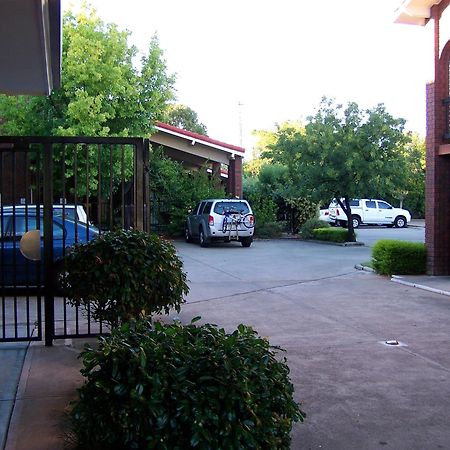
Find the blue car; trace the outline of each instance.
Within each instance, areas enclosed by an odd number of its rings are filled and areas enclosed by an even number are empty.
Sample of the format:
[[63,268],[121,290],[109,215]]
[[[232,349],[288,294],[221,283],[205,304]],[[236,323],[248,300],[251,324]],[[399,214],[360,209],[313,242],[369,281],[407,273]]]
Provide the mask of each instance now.
[[[43,212],[41,209],[39,224],[37,222],[36,208],[31,208],[27,211],[19,207],[15,211],[11,208],[4,208],[3,213],[0,217],[0,286],[33,286],[42,285],[44,278],[44,264],[42,260],[43,252],[43,231],[44,227]],[[67,252],[67,248],[78,242],[87,242],[97,237],[99,233],[98,229],[90,224],[76,221],[55,212],[53,216],[53,246],[54,260],[61,258]],[[33,261],[25,257],[21,249],[21,239],[28,231],[39,229],[40,239],[40,252],[41,260]]]

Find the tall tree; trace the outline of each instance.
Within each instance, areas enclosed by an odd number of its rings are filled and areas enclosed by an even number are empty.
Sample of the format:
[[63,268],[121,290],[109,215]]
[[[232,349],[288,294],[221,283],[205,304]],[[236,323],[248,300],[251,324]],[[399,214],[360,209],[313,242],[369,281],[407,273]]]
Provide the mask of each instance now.
[[14,97],[0,96],[0,116],[4,120],[0,125],[1,134],[24,135],[145,136],[151,133],[153,121],[161,118],[168,102],[174,99],[174,76],[168,74],[166,64],[156,36],[150,42],[148,52],[142,59],[142,65],[140,71],[133,66],[133,59],[137,53],[136,48],[128,44],[129,31],[120,31],[115,24],[104,23],[98,16],[95,10],[85,5],[77,15],[70,11],[65,14],[63,21],[63,35],[61,87],[53,91],[49,97],[34,97],[22,96]]
[[361,110],[356,103],[348,103],[346,107],[337,104],[332,100],[324,98],[321,103],[316,114],[308,119],[304,132],[297,132],[279,139],[268,155],[289,168],[304,195],[318,201],[324,198],[336,198],[347,217],[349,242],[355,240],[349,200],[353,197],[372,196],[374,192],[385,196],[406,183],[406,164],[400,152],[410,138],[403,132],[405,120],[392,117],[381,104],[371,109]]
[[180,104],[170,104],[165,113],[164,121],[169,124],[185,130],[200,134],[207,135],[207,129],[205,125],[199,121],[198,115],[194,110],[187,106]]

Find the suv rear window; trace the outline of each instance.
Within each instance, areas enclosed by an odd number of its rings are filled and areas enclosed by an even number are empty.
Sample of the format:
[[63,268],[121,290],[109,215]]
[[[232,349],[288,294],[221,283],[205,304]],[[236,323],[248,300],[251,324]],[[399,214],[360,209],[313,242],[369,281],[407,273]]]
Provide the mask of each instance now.
[[209,214],[211,210],[212,204],[213,203],[211,200],[210,202],[206,202],[206,203],[201,214]]
[[249,209],[248,204],[244,202],[217,202],[214,207],[214,213],[218,214],[223,215],[227,212],[234,213],[247,214],[250,212]]

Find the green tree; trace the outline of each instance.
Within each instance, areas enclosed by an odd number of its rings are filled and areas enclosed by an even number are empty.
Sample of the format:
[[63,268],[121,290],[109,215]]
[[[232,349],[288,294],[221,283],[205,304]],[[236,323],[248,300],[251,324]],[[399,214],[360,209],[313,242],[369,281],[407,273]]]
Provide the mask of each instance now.
[[167,109],[163,118],[164,122],[182,129],[196,133],[200,134],[207,135],[207,129],[205,125],[199,121],[198,115],[194,110],[187,106],[180,104],[170,104]]
[[[95,10],[85,5],[77,14],[68,10],[63,19],[63,36],[61,86],[46,97],[19,96],[15,97],[0,96],[0,133],[6,135],[73,136],[147,136],[152,133],[154,121],[161,119],[168,103],[174,99],[174,76],[168,74],[166,63],[156,35],[150,40],[147,54],[142,58],[140,71],[133,66],[133,59],[137,53],[136,48],[128,44],[130,31],[120,31],[115,24],[105,23],[99,18]],[[97,189],[97,169],[100,165],[106,173],[101,175],[105,186],[109,186],[108,176],[112,176],[114,184],[120,177],[121,164],[119,151],[113,154],[113,174],[109,173],[110,161],[109,148],[101,152],[91,151],[87,153],[78,147],[77,151],[67,151],[65,155],[65,175],[68,179],[73,176],[74,161],[77,157],[78,180],[89,179],[89,188],[92,193]],[[128,180],[132,175],[132,151],[125,151],[125,175]],[[86,194],[86,183],[78,183],[77,194],[82,195]],[[61,170],[60,160],[55,155],[55,170]],[[87,175],[86,167],[90,168]]]
[[356,103],[348,103],[346,107],[335,104],[333,100],[323,98],[316,114],[308,119],[304,132],[294,131],[291,135],[283,134],[267,155],[288,167],[293,181],[300,189],[304,196],[319,201],[324,198],[336,198],[347,216],[349,241],[355,241],[349,199],[353,197],[372,196],[374,192],[381,196],[386,196],[406,183],[406,163],[399,150],[403,149],[410,137],[403,132],[404,120],[392,117],[381,104],[371,109],[361,110]]

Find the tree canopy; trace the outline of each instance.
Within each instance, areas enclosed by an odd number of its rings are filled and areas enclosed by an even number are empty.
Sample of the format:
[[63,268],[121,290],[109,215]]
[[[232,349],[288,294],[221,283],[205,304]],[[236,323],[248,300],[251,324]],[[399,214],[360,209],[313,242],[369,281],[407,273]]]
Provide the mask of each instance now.
[[[351,215],[349,199],[355,197],[391,196],[407,183],[407,164],[402,152],[410,137],[404,131],[404,120],[395,118],[386,111],[385,106],[381,104],[371,109],[362,110],[356,103],[349,103],[345,106],[337,104],[331,99],[324,98],[314,116],[309,117],[304,130],[296,129],[279,130],[276,142],[262,155],[284,165],[288,168],[291,180],[304,196],[316,201],[327,199],[336,198],[349,219]],[[348,220],[349,228],[349,239],[354,240],[354,234],[351,220]]]
[[151,133],[153,122],[162,118],[168,102],[174,99],[175,76],[168,73],[166,64],[156,34],[149,44],[147,54],[142,57],[140,70],[133,66],[133,61],[137,55],[137,49],[128,43],[130,31],[120,31],[115,24],[104,23],[98,16],[95,10],[85,6],[79,13],[67,12],[63,19],[63,34],[61,87],[55,90],[47,97],[18,96],[14,97],[0,96],[0,116],[3,120],[0,126],[0,133],[14,135],[105,136],[145,136]]
[[199,121],[197,113],[189,107],[181,104],[170,104],[167,108],[165,115],[163,119],[166,123],[188,131],[194,132],[200,134],[207,135],[207,129],[205,125]]

